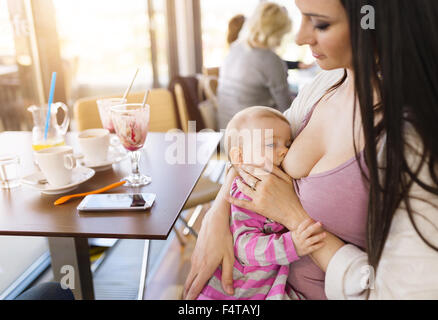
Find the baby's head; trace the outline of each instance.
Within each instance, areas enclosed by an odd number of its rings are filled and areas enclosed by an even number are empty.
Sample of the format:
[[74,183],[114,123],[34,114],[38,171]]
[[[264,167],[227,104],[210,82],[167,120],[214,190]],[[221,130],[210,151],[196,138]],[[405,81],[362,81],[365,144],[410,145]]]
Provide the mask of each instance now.
[[292,137],[289,123],[282,113],[272,108],[256,106],[244,109],[233,117],[226,128],[224,146],[227,153],[228,157],[232,164],[247,164],[261,166],[272,162],[275,166],[280,166],[292,142]]

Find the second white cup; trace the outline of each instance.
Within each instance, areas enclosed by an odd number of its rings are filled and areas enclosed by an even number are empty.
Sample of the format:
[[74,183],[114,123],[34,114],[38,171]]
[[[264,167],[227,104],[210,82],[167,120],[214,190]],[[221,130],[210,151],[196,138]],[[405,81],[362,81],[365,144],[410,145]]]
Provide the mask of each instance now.
[[81,132],[78,136],[78,140],[81,151],[84,156],[84,161],[87,163],[97,164],[106,161],[108,157],[108,151],[110,143],[110,134],[108,130],[104,129],[90,129]]
[[50,185],[55,187],[68,185],[72,179],[72,171],[76,166],[76,160],[73,154],[73,148],[69,146],[63,146],[59,147],[56,147],[44,149],[36,152],[35,154],[37,162],[43,174],[47,180]]

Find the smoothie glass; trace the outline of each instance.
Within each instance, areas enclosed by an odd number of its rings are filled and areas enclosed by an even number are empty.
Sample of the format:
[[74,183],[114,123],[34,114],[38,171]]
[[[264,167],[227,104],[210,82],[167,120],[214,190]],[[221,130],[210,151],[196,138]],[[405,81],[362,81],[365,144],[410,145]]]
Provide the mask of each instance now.
[[125,104],[127,103],[126,99],[120,98],[109,98],[107,99],[103,99],[97,100],[97,104],[100,118],[102,123],[103,128],[109,130],[111,134],[115,133],[114,125],[113,124],[111,114],[111,109],[113,106]]
[[112,121],[114,126],[115,131],[121,142],[124,148],[130,152],[132,168],[132,172],[129,176],[124,178],[126,182],[125,186],[132,187],[136,187],[148,185],[152,181],[149,176],[140,174],[139,169],[139,162],[141,155],[140,149],[143,147],[147,137],[150,114],[150,105],[134,104],[122,104],[111,108]]

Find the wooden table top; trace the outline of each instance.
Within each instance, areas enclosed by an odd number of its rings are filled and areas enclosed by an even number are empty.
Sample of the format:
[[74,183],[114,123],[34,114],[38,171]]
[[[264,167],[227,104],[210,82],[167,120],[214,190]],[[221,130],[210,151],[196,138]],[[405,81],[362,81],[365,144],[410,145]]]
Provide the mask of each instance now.
[[[78,212],[77,207],[81,199],[71,200],[62,206],[54,206],[53,202],[62,195],[45,195],[24,185],[10,190],[0,190],[0,235],[61,237],[110,238],[139,239],[166,239],[193,189],[206,166],[206,162],[197,160],[194,154],[203,155],[203,159],[209,159],[213,155],[222,136],[220,133],[179,134],[170,139],[163,133],[149,133],[140,161],[140,171],[152,177],[152,184],[139,188],[120,187],[107,193],[149,192],[157,194],[153,208],[145,212],[120,212],[92,213]],[[38,170],[33,163],[33,152],[31,148],[31,132],[5,132],[0,134],[0,151],[19,155],[22,163],[21,172],[23,177]],[[108,171],[96,172],[95,176],[67,194],[73,194],[94,190],[118,181],[132,171],[129,156]],[[65,144],[73,146],[78,153],[76,138],[77,133],[68,133]],[[171,158],[177,148],[181,150],[179,162],[175,164],[169,163],[164,157]],[[196,146],[186,143],[189,141],[196,141]]]

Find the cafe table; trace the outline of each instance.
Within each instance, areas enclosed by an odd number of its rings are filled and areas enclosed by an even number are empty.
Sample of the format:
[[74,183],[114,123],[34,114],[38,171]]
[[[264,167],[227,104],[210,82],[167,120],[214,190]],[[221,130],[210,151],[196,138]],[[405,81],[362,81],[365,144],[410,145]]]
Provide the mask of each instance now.
[[[165,240],[169,235],[193,189],[210,159],[215,153],[223,133],[214,132],[198,133],[149,133],[139,162],[140,172],[149,175],[152,179],[152,183],[146,186],[137,188],[119,187],[106,193],[156,193],[156,199],[152,208],[141,212],[119,212],[85,213],[77,210],[80,199],[72,200],[60,206],[54,206],[53,202],[62,195],[46,195],[24,185],[8,190],[0,190],[0,235],[15,236],[39,236],[48,238],[54,280],[59,282],[68,274],[74,281],[73,292],[76,299],[94,299],[93,283],[89,255],[88,238],[145,239],[144,255],[139,293],[140,299],[144,291],[149,243],[151,239]],[[28,132],[2,132],[0,136],[0,153],[19,155],[21,162],[21,175],[26,176],[37,171],[31,146],[32,134]],[[98,172],[90,179],[68,194],[88,192],[119,181],[131,172],[131,160],[127,157],[106,171]],[[67,133],[66,141],[78,154],[77,133]]]

